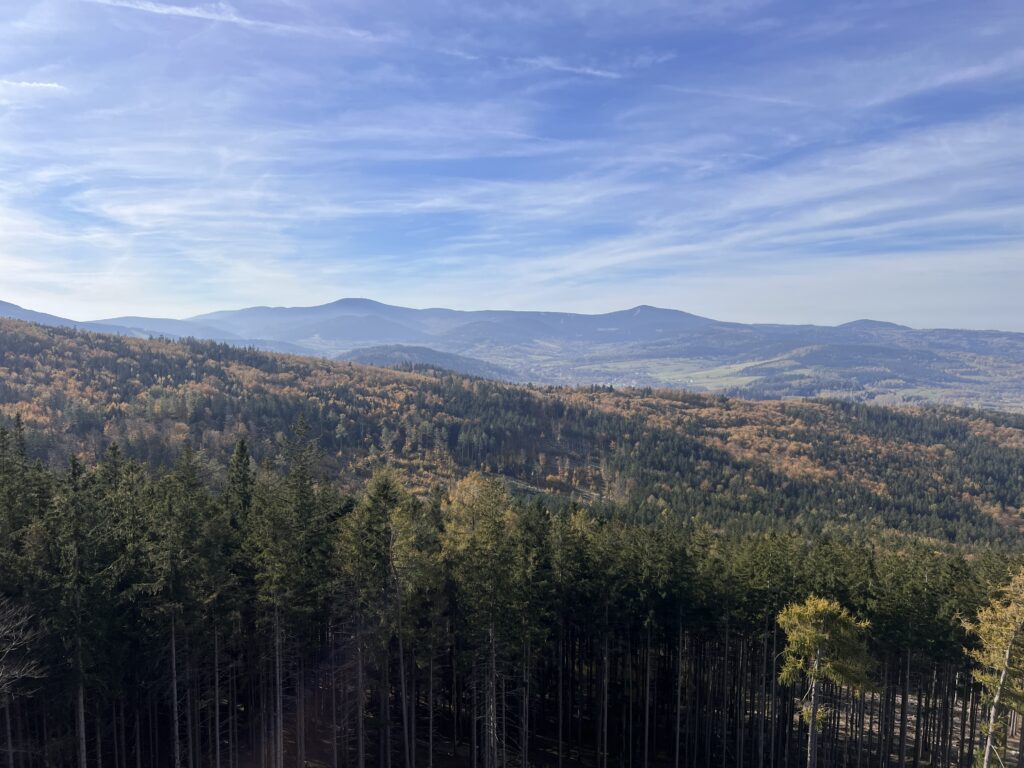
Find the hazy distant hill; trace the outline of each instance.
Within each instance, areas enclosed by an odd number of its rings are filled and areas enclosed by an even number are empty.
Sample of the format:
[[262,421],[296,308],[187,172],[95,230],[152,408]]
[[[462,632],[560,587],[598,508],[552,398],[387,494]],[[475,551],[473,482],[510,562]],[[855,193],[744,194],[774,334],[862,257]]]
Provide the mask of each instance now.
[[149,335],[158,335],[172,338],[191,337],[230,341],[237,341],[241,338],[234,334],[215,327],[176,319],[136,317],[129,316],[108,319],[102,322],[107,325],[134,330]]
[[61,327],[140,338],[156,338],[177,339],[192,338],[219,341],[237,346],[250,347],[267,351],[297,354],[308,354],[312,352],[309,348],[280,339],[245,338],[220,328],[186,320],[126,316],[97,321],[78,321],[26,309],[11,303],[0,301],[0,317],[25,321],[53,327]]
[[397,368],[414,368],[425,367],[446,370],[466,375],[497,380],[512,381],[517,378],[512,370],[476,359],[450,353],[444,353],[425,347],[401,345],[392,345],[361,348],[340,355],[338,359],[366,365]]
[[80,322],[23,308],[17,305],[8,302],[0,301],[0,317],[15,319],[49,326],[73,328],[84,330],[92,330],[98,332],[119,333],[131,335],[129,329],[116,326],[115,324],[99,322]]
[[876,320],[860,320],[837,326],[746,324],[722,322],[679,311],[645,306],[597,315],[550,312],[481,311],[469,312],[439,308],[410,309],[363,299],[344,299],[314,307],[260,307],[211,313],[183,320],[128,317],[82,324],[0,303],[0,315],[44,323],[110,331],[130,335],[207,338],[241,346],[333,357],[351,357],[359,350],[358,358],[381,365],[426,364],[482,376],[549,384],[607,384],[619,386],[667,386],[761,398],[830,396],[890,403],[937,402],[1024,411],[1024,334],[995,331],[919,330]]

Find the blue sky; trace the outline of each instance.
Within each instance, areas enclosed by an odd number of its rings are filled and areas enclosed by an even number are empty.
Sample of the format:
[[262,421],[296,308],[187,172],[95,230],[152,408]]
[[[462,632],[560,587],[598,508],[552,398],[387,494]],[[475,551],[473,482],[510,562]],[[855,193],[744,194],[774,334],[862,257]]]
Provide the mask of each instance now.
[[521,2],[358,0],[7,0],[0,5],[0,299],[83,320],[128,313],[174,316],[256,304],[313,304],[353,295],[413,306],[608,311],[645,302],[732,320],[835,323],[866,316],[923,326],[1024,328],[1024,6],[1020,1],[799,3],[758,0],[528,0]]

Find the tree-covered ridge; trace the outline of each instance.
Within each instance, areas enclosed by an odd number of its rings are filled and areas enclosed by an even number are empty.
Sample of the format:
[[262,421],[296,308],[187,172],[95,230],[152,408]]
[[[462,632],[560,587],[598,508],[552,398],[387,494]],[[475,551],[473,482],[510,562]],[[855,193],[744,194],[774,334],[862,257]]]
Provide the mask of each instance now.
[[172,463],[184,444],[223,460],[239,438],[246,438],[258,459],[276,453],[293,423],[306,421],[323,457],[323,468],[352,486],[384,461],[405,470],[416,489],[478,471],[505,476],[521,488],[556,492],[626,510],[644,520],[666,512],[705,519],[714,524],[766,530],[783,520],[808,531],[857,520],[953,540],[1015,536],[1024,499],[1024,421],[1020,417],[961,410],[896,410],[837,402],[753,402],[659,390],[529,388],[428,371],[400,372],[256,351],[207,342],[142,340],[0,321],[0,411],[10,420],[19,415],[30,431],[30,452],[60,466],[72,454],[94,462],[112,442],[153,467]]

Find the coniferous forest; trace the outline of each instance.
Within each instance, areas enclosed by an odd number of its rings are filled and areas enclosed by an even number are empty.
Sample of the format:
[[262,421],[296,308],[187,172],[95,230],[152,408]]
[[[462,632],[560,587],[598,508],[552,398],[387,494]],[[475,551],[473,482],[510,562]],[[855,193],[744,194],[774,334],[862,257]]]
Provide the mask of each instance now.
[[305,765],[402,768],[532,766],[757,766],[952,766],[1021,764],[1024,586],[1019,529],[1024,448],[1015,417],[956,410],[890,410],[840,402],[754,404],[680,393],[516,388],[432,371],[390,372],[205,344],[130,340],[10,323],[0,335],[0,596],[0,747],[7,766],[277,768]]

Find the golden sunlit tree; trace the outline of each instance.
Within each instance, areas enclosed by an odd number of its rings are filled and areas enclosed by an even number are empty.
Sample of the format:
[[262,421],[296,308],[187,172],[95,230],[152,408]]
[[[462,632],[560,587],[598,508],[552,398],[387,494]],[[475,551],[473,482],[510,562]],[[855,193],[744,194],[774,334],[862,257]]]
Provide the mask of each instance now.
[[1007,737],[1004,716],[1008,710],[1022,711],[1024,703],[1024,570],[1020,570],[990,603],[978,612],[977,622],[967,622],[967,627],[979,640],[978,646],[968,652],[978,665],[975,677],[985,688],[988,699],[988,717],[984,728],[985,744],[980,760],[984,768],[988,768],[999,745]]
[[869,622],[857,619],[836,601],[810,595],[804,602],[788,604],[779,614],[778,623],[787,638],[779,680],[788,685],[795,685],[805,680],[807,687],[803,700],[805,716],[808,722],[808,768],[817,766],[817,739],[819,724],[822,714],[820,690],[822,681],[830,681],[838,685],[858,688],[865,685],[870,664],[864,637]]

